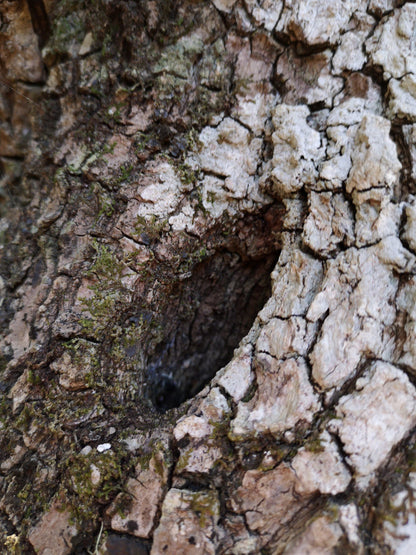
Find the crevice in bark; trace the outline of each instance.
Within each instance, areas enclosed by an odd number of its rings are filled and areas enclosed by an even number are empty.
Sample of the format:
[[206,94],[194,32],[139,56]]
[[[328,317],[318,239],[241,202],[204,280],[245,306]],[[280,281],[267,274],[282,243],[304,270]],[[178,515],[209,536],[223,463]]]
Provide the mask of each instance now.
[[394,191],[397,202],[407,198],[409,194],[413,194],[415,190],[415,185],[414,180],[412,177],[412,160],[408,145],[403,131],[403,126],[396,122],[393,122],[392,125],[390,135],[396,146],[399,159],[402,165],[400,178],[399,182]]
[[271,539],[267,543],[263,548],[262,551],[265,555],[273,555],[280,552],[281,554],[280,546],[286,546],[297,537],[300,532],[305,529],[307,522],[324,507],[325,503],[324,498],[312,494],[307,503],[296,512],[291,519],[278,529]]
[[33,29],[36,34],[37,34],[40,48],[44,46],[49,38],[50,34],[50,25],[48,16],[45,7],[43,0],[27,0],[27,2],[31,17]]
[[378,360],[377,357],[371,356],[363,356],[359,363],[356,367],[355,371],[352,376],[343,383],[339,388],[335,388],[331,394],[327,399],[325,404],[327,408],[335,407],[339,402],[340,398],[352,393],[356,390],[356,382],[364,373],[368,369],[372,363]]
[[407,490],[408,494],[413,497],[413,490],[409,482],[409,475],[414,471],[415,449],[415,432],[414,430],[396,446],[390,454],[386,464],[378,470],[376,484],[369,497],[368,492],[362,502],[362,511],[364,515],[362,528],[364,538],[371,547],[372,552],[381,552],[376,549],[386,548],[383,530],[386,522],[396,520],[405,508],[405,499],[398,506],[391,500],[398,492]]

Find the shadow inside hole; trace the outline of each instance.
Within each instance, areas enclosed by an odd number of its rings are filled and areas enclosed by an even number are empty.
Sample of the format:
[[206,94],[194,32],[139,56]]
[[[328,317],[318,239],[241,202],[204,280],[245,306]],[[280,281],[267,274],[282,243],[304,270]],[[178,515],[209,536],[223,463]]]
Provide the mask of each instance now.
[[165,317],[165,337],[148,364],[148,396],[157,410],[162,412],[178,406],[184,401],[198,393],[231,358],[234,350],[249,330],[257,314],[271,294],[271,282],[270,275],[277,259],[277,253],[264,255],[261,259],[243,259],[235,252],[222,251],[216,253],[196,266],[190,278],[185,282],[179,282],[169,303]]

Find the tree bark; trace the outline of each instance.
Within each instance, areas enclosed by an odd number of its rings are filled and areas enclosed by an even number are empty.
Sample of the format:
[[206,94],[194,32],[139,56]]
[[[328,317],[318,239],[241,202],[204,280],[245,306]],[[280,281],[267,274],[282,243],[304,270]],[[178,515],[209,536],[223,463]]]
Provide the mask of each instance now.
[[381,553],[411,552],[416,546],[415,502],[413,498],[416,412],[416,258],[415,156],[416,108],[415,3],[390,0],[292,0],[132,1],[20,0],[0,2],[0,195],[1,423],[0,544],[3,552],[54,555],[74,553],[228,554]]

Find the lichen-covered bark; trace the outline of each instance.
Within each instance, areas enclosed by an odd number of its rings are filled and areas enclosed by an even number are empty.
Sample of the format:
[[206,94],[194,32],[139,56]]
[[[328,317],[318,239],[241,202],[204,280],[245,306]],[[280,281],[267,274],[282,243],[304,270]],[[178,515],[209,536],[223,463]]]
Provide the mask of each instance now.
[[0,266],[1,350],[0,543],[2,552],[55,555],[75,553],[228,554],[381,553],[412,552],[416,545],[415,501],[416,405],[416,203],[414,196],[416,168],[416,4],[389,0],[293,0],[131,1],[22,0],[0,2],[0,151],[1,175]]

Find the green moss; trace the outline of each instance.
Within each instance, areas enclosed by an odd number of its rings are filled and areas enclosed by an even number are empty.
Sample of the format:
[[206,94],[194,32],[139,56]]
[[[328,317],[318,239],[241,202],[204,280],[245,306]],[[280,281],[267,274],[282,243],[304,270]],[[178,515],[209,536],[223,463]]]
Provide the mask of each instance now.
[[112,104],[104,113],[104,120],[108,121],[112,121],[116,123],[121,123],[122,119],[121,117],[122,115],[122,110],[126,107],[126,103],[124,101],[122,102],[117,102]]
[[126,270],[125,264],[117,258],[110,248],[95,241],[93,245],[96,255],[93,263],[88,273],[89,277],[95,277],[96,281],[90,286],[93,296],[88,298],[82,298],[84,309],[88,314],[80,319],[80,323],[86,335],[97,340],[102,339],[102,334],[108,329],[113,327],[114,320],[115,316],[118,312],[120,306],[129,301],[130,297],[129,293],[122,283],[122,278]]
[[206,528],[210,523],[215,523],[218,516],[218,499],[216,493],[212,491],[208,491],[204,492],[197,492],[192,494],[190,501],[191,510],[198,516],[201,528]]
[[177,166],[177,170],[182,183],[186,185],[188,185],[195,184],[197,181],[197,177],[196,173],[187,163],[183,162],[184,163],[179,163]]
[[117,496],[112,507],[112,515],[117,514],[122,519],[126,518],[130,511],[133,499],[132,495],[130,493],[123,491]]
[[168,220],[159,218],[153,214],[148,220],[138,215],[136,222],[135,227],[135,234],[140,237],[143,234],[152,241],[159,240],[165,230],[168,230]]
[[25,404],[17,419],[15,424],[17,428],[23,431],[27,432],[30,428],[31,424],[36,418],[36,413],[33,407],[29,404]]
[[112,143],[105,143],[102,149],[102,154],[104,155],[109,153],[112,154],[114,153],[114,150],[117,145],[116,141]]
[[122,485],[132,466],[131,461],[127,462],[126,454],[122,449],[100,453],[93,451],[86,455],[71,455],[64,464],[67,489],[70,493],[70,510],[75,521],[81,523],[87,520],[97,521],[98,514],[97,506],[109,503],[122,489]]
[[325,447],[322,443],[322,441],[320,437],[316,437],[308,440],[305,445],[305,449],[311,452],[316,453],[320,453],[324,451],[325,451]]
[[27,383],[34,386],[40,385],[42,382],[42,381],[39,375],[38,375],[31,369],[29,369],[27,375]]
[[202,143],[199,139],[199,134],[197,130],[193,127],[187,132],[186,137],[186,142],[188,150],[190,150],[194,152],[196,152],[200,151],[202,147]]
[[125,164],[127,165],[122,165],[120,168],[120,174],[117,180],[119,184],[120,183],[129,181],[131,174],[132,171],[134,167],[132,164]]
[[138,461],[140,465],[141,470],[147,470],[149,469],[150,461],[152,458],[153,454],[152,452],[148,452],[148,453],[143,454],[139,457]]
[[204,204],[203,197],[201,189],[201,187],[197,187],[192,191],[192,195],[195,202],[196,200],[196,205],[195,207],[196,211],[201,213],[205,216],[207,216],[208,212]]
[[144,452],[139,456],[138,460],[141,470],[149,470],[151,460],[153,469],[162,479],[165,477],[166,467],[170,465],[171,454],[169,448],[169,446],[162,441],[157,440],[152,442],[151,446],[146,449],[146,452]]
[[149,133],[137,132],[135,136],[134,144],[135,146],[135,154],[138,155],[141,153],[146,149],[150,142],[153,138],[153,134]]
[[[74,338],[64,343],[65,349],[70,353],[73,364],[84,364],[86,360],[91,360],[95,352],[95,345],[87,340],[80,338]],[[96,365],[98,361],[94,361]]]
[[54,176],[53,180],[55,185],[63,185],[65,188],[67,185],[67,180],[65,168],[58,168],[55,173]]
[[229,415],[224,417],[224,419],[220,421],[214,421],[210,420],[209,423],[213,429],[210,435],[210,439],[219,439],[226,438],[230,429],[230,425],[231,415]]
[[179,473],[183,471],[188,465],[191,456],[193,451],[193,447],[192,446],[184,450],[182,450],[176,465],[175,471]]
[[27,483],[19,492],[18,495],[17,495],[20,500],[25,501],[27,500],[33,487],[31,483]]
[[207,201],[212,204],[214,204],[216,202],[217,194],[213,191],[208,191],[207,194]]
[[185,273],[190,271],[197,264],[201,262],[209,256],[208,250],[204,245],[193,252],[186,253],[181,257],[181,261],[178,267],[178,271],[181,273]]

